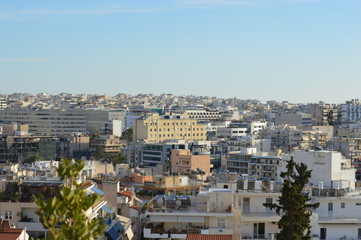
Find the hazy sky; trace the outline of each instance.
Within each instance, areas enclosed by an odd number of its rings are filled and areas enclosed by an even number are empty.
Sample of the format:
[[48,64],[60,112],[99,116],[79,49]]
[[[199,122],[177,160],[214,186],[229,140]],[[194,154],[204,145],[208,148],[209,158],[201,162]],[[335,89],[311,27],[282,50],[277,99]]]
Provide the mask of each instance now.
[[258,99],[262,101],[274,99],[295,102],[316,102],[320,100],[335,103],[361,97],[361,0],[355,0],[158,0],[0,0],[0,93],[27,92],[33,93],[46,92],[55,94],[61,92],[84,93],[96,93],[114,95],[118,93],[171,93],[182,96],[187,94]]

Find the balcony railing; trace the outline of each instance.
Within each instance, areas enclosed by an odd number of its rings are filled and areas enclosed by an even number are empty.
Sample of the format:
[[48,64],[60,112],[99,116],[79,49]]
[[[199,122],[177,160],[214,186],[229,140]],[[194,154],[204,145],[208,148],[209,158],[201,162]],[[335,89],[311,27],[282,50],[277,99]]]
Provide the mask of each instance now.
[[346,192],[344,189],[338,189],[340,190],[334,189],[323,189],[313,188],[312,191],[312,196],[320,196],[331,197],[344,196]]
[[149,229],[151,230],[151,234],[169,234],[167,233],[174,234],[201,234],[201,231],[209,228],[203,227],[197,227],[179,228],[167,228],[163,226],[159,225],[156,225],[152,223],[149,223],[144,226],[145,229]]
[[247,212],[242,212],[242,219],[244,220],[248,219],[249,220],[255,220],[255,218],[262,218],[263,221],[277,221],[282,217],[275,212],[253,212],[251,211],[249,212],[245,211]]

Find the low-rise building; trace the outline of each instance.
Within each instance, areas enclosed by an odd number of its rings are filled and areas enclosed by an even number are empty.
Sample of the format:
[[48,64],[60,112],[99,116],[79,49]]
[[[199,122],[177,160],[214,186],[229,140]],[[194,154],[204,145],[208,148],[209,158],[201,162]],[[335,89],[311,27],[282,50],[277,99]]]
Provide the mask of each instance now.
[[204,171],[205,174],[210,174],[210,156],[209,152],[197,152],[197,154],[192,153],[190,150],[172,150],[171,155],[171,172],[174,173],[193,170]]

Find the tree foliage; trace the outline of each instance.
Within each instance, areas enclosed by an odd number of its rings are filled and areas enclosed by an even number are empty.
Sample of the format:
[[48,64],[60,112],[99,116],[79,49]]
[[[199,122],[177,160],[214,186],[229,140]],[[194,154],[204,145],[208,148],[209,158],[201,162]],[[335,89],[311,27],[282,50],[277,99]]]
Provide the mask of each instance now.
[[21,162],[30,164],[38,160],[45,160],[38,154],[31,154],[27,156],[23,159],[23,161]]
[[133,141],[133,128],[129,128],[127,129],[122,133],[122,137],[121,138],[125,140],[132,141]]
[[93,155],[97,160],[105,160],[112,163],[115,167],[116,164],[126,163],[127,158],[120,152],[116,153],[110,152],[112,153],[106,152],[105,152],[100,148],[102,147],[97,147]]
[[294,162],[293,158],[287,162],[286,171],[282,172],[280,176],[284,179],[281,192],[282,194],[278,200],[279,204],[271,203],[264,203],[264,206],[275,210],[279,216],[282,212],[282,217],[278,224],[281,231],[276,237],[277,240],[308,240],[312,239],[311,234],[311,229],[310,218],[312,214],[312,211],[319,207],[319,203],[311,204],[308,202],[312,199],[307,194],[303,193],[304,187],[308,184],[311,177],[312,170],[307,170],[307,165],[303,163],[299,164]]
[[63,159],[57,170],[60,179],[64,181],[64,187],[60,192],[60,196],[49,199],[45,202],[43,200],[41,196],[36,199],[36,203],[40,208],[37,213],[43,226],[48,230],[48,239],[55,240],[76,239],[89,240],[97,238],[104,231],[104,226],[99,224],[99,220],[93,219],[91,220],[87,218],[85,212],[92,207],[97,200],[99,196],[95,194],[92,194],[88,196],[81,186],[76,180],[84,166],[84,161],[76,162],[74,160],[70,161],[66,159]]

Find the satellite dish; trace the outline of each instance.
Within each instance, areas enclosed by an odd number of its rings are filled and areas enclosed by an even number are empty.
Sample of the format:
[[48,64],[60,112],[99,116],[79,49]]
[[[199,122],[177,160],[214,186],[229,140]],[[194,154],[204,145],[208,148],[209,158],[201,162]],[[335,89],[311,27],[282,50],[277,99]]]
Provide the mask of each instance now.
[[179,200],[177,200],[176,203],[176,209],[179,209],[182,204],[183,203]]
[[162,198],[158,198],[160,199],[157,199],[157,203],[160,207],[161,206],[163,205],[163,201]]

